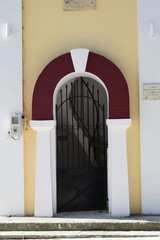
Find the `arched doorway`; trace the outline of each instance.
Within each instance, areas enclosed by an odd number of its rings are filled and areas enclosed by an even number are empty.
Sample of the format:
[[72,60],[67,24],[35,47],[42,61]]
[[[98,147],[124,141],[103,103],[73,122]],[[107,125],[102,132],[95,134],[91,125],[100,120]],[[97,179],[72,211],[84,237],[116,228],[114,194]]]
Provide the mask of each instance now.
[[[74,78],[89,78],[100,83],[107,97],[107,102],[105,105],[106,122],[108,127],[108,169],[107,173],[109,208],[109,212],[115,216],[128,216],[130,212],[129,201],[128,175],[127,162],[126,130],[131,124],[131,120],[129,117],[129,95],[127,83],[122,73],[111,61],[100,55],[90,52],[86,49],[75,49],[70,51],[70,53],[64,54],[50,62],[44,69],[38,78],[34,89],[32,107],[32,120],[30,123],[32,127],[37,133],[37,147],[35,199],[35,216],[52,216],[57,213],[57,159],[56,128],[57,130],[56,108],[57,100],[60,88],[69,81]],[[74,106],[74,102],[71,103],[70,98],[74,99],[74,86],[67,101]],[[63,146],[66,138],[63,134],[59,136]],[[72,115],[77,124],[81,124],[73,113]],[[58,107],[65,106],[62,98]],[[89,100],[91,106],[98,100]],[[76,107],[80,108],[79,102]],[[76,132],[80,135],[80,130]],[[105,138],[107,136],[105,132]],[[72,108],[70,110],[72,113]],[[106,132],[107,127],[105,127]],[[86,134],[84,130],[84,135]]]
[[59,90],[56,101],[57,138],[57,211],[93,210],[100,209],[107,209],[107,146],[108,145],[106,120],[107,118],[107,99],[106,92],[102,85],[91,78],[79,76],[81,77],[73,78],[65,83]]

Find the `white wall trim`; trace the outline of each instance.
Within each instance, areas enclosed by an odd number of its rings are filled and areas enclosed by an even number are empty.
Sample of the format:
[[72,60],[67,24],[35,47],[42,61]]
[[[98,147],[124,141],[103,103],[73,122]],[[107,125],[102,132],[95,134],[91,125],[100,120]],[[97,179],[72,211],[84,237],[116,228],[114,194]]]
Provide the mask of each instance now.
[[33,130],[38,131],[36,132],[41,131],[51,131],[53,127],[57,126],[56,125],[56,121],[54,120],[32,120],[31,119],[30,124]]
[[88,49],[84,49],[80,48],[81,49],[73,49],[70,51],[73,64],[75,71],[76,72],[85,72],[88,59],[89,51]]
[[108,127],[108,183],[109,205],[109,212],[110,212],[112,216],[129,216],[130,214],[129,196],[128,175],[127,151],[126,132],[127,128],[131,126],[131,119],[108,119],[107,118],[106,123]]
[[[52,120],[47,120],[49,121],[30,121],[31,126],[37,133],[36,157],[36,171],[35,192],[35,208],[34,212],[35,216],[41,216],[47,217],[45,216],[52,217],[53,215],[56,207],[55,196],[56,192],[55,191],[55,187],[54,183],[56,182],[56,173],[55,169],[53,169],[55,165],[53,159],[54,156],[56,156],[53,150],[57,149],[56,148],[52,148],[52,140],[56,141],[55,140],[55,137],[56,121]],[[52,135],[52,129],[54,132],[54,138]],[[54,170],[54,179],[52,173]]]

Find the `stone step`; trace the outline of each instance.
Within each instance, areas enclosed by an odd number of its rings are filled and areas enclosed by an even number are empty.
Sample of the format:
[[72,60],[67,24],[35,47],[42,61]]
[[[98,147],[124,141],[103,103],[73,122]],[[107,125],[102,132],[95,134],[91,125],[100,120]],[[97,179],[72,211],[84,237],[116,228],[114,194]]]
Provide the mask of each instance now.
[[52,218],[28,217],[0,217],[0,232],[5,231],[160,231],[160,216],[144,216],[140,215],[138,216],[124,217],[122,218],[112,217],[104,212],[100,212],[85,213],[87,212],[73,213],[59,213],[56,217]]
[[[113,238],[115,237],[108,238],[108,237],[106,238],[96,238],[96,240],[160,240],[160,238],[158,237],[134,237],[120,238],[122,237],[118,238]],[[82,239],[78,238],[74,238],[74,240],[95,240],[95,238],[80,238]],[[65,239],[67,238],[60,238],[57,240],[73,240],[73,238],[69,239],[70,238]],[[9,238],[9,239],[7,237],[7,240],[16,240],[18,239],[13,238]],[[28,240],[40,240],[37,238],[38,239],[33,239],[29,238]],[[43,237],[43,240],[51,240],[49,239],[44,239]],[[24,240],[24,238],[20,239],[23,240]],[[4,237],[3,240],[5,240]],[[54,240],[53,237],[52,240]]]
[[136,221],[117,221],[119,220],[111,221],[93,221],[89,220],[87,221],[83,220],[81,221],[75,220],[77,221],[71,221],[71,220],[60,222],[62,221],[57,221],[50,220],[46,221],[46,219],[39,221],[34,220],[30,221],[24,221],[21,217],[21,222],[19,218],[18,221],[13,220],[13,219],[8,222],[0,222],[0,231],[58,231],[65,231],[69,230],[76,231],[87,231],[85,230],[92,231],[144,231],[160,231],[160,222],[156,222],[148,221],[150,222],[140,221],[142,222]]
[[124,239],[133,238],[137,240],[139,238],[149,238],[153,240],[155,238],[159,238],[160,240],[160,232],[158,231],[153,232],[147,231],[97,231],[9,231],[11,232],[6,231],[2,231],[1,233],[0,231],[0,239],[58,239],[56,240],[64,239],[68,240],[71,239],[73,240],[78,239],[80,240],[85,239],[89,240],[90,239],[112,239],[110,238],[119,239]]

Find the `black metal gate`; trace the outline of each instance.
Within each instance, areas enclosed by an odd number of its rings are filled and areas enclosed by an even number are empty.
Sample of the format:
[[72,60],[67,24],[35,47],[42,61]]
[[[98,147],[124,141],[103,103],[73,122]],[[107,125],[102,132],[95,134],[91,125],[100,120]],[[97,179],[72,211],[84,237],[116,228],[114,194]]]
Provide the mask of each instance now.
[[104,105],[106,99],[101,99],[101,95],[100,90],[84,78],[80,77],[62,87],[59,92],[57,99],[56,113],[57,119],[57,196],[58,212],[63,211],[106,209],[107,197],[107,139],[106,116],[106,104]]

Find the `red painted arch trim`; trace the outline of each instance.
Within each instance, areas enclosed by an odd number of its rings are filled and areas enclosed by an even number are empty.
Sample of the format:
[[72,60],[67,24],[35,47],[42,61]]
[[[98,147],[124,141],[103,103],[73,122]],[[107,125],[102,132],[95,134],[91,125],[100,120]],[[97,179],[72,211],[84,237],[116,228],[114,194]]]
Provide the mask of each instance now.
[[65,76],[70,73],[75,71],[74,70],[73,65],[70,53],[68,53],[58,57],[49,63],[44,69],[38,78],[34,88],[32,104],[32,119],[35,120],[52,120],[53,118],[53,93],[56,86],[59,81]]
[[129,93],[127,84],[125,79],[123,75],[116,65],[104,57],[100,55],[90,52],[89,55],[86,70],[88,72],[90,72],[98,77],[103,81],[105,85],[108,90],[109,100],[109,118],[112,119],[119,119],[128,118],[130,117],[129,110]]
[[[90,52],[89,55],[87,64],[86,68],[86,72],[90,72],[98,77],[103,81],[106,86],[108,90],[109,100],[109,119],[116,119],[129,118],[129,98],[128,87],[125,79],[123,75],[119,69],[110,61],[104,57],[100,55]],[[70,73],[74,72],[73,64],[70,53],[67,53],[57,58],[52,61],[47,65],[39,76],[35,85],[33,94],[32,109],[32,120],[53,120],[53,94],[57,84],[63,77]]]

